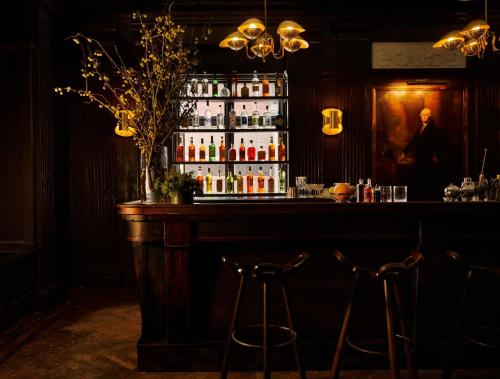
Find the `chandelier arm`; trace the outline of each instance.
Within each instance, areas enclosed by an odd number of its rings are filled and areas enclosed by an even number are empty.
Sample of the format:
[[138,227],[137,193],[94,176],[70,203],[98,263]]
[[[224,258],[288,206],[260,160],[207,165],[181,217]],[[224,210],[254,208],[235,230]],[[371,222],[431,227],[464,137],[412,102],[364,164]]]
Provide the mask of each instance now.
[[273,57],[276,59],[280,59],[284,57],[284,53],[285,51],[283,43],[282,44],[283,40],[281,36],[280,37],[279,41],[280,43],[280,48],[278,52],[276,53],[275,53],[273,48]]
[[496,34],[493,32],[491,32],[492,36],[492,47],[493,51],[497,52],[500,51],[500,47],[498,47],[496,46],[497,38]]
[[253,56],[249,54],[249,44],[248,42],[245,46],[245,50],[247,58],[251,59],[255,59],[257,56],[255,53]]

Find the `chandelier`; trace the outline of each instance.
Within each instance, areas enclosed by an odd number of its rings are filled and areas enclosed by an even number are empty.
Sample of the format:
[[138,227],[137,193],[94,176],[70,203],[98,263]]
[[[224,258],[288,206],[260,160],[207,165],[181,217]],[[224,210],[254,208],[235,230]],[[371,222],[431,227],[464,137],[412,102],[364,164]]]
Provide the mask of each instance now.
[[279,24],[277,30],[280,45],[278,51],[275,52],[275,45],[273,37],[266,31],[267,27],[267,0],[264,0],[264,24],[258,19],[254,18],[248,19],[239,26],[236,31],[228,35],[224,40],[220,42],[219,47],[224,48],[229,48],[237,52],[245,46],[247,58],[252,59],[259,57],[264,61],[266,57],[270,54],[276,59],[283,58],[285,50],[292,53],[309,47],[308,42],[301,37],[300,33],[305,32],[304,28],[294,21],[286,20]]
[[455,30],[450,32],[444,36],[437,42],[433,46],[433,48],[444,48],[448,50],[459,50],[466,56],[475,56],[482,58],[486,50],[488,44],[488,40],[491,39],[491,45],[494,52],[500,51],[500,47],[496,47],[496,36],[494,32],[490,31],[490,26],[487,22],[487,0],[484,1],[485,8],[484,15],[485,15],[484,20],[479,19],[471,22],[465,26],[463,30]]

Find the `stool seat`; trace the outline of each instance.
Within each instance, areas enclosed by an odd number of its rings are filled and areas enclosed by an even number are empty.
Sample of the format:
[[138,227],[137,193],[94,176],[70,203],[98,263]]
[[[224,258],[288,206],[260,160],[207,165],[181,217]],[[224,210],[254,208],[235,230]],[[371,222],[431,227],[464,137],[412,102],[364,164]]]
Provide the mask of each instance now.
[[[454,356],[456,344],[460,333],[463,328],[463,320],[467,307],[470,286],[474,277],[480,275],[490,275],[500,280],[500,267],[490,267],[483,264],[471,264],[457,252],[449,250],[445,252],[445,256],[452,259],[456,263],[460,264],[467,273],[466,279],[462,290],[454,324],[448,344],[444,365],[443,376],[444,379],[450,379],[452,376],[452,361]],[[463,335],[462,338],[470,343],[487,348],[496,349],[500,349],[498,342],[500,334],[500,328],[497,326],[469,326],[469,330],[476,330],[476,335]],[[477,331],[481,331],[483,335],[479,337]]]
[[[264,379],[271,379],[271,370],[269,364],[269,350],[292,345],[298,373],[301,379],[306,379],[305,372],[302,368],[297,343],[297,333],[294,329],[290,307],[286,278],[286,274],[300,267],[310,256],[306,253],[301,253],[293,260],[283,265],[273,262],[264,262],[251,266],[232,261],[226,256],[222,256],[222,261],[228,265],[234,272],[240,275],[240,281],[235,303],[229,332],[226,344],[220,377],[222,379],[226,379],[228,370],[228,360],[233,343],[246,347],[262,349]],[[262,323],[237,326],[241,309],[241,300],[248,278],[256,280],[262,284],[263,312]],[[270,284],[277,281],[281,287],[288,324],[287,326],[277,325],[269,323],[267,290]]]
[[[330,374],[330,379],[337,379],[340,372],[340,364],[345,344],[363,353],[388,356],[391,370],[391,379],[400,379],[400,373],[397,361],[397,356],[405,356],[409,374],[412,379],[418,379],[418,373],[414,363],[415,345],[415,324],[413,327],[412,338],[408,337],[407,331],[401,309],[401,300],[397,282],[402,277],[404,273],[415,272],[414,310],[413,325],[416,320],[417,296],[419,266],[423,259],[423,255],[417,249],[401,262],[388,262],[376,269],[359,266],[355,264],[339,251],[334,252],[336,258],[342,265],[354,274],[354,280],[348,304],[344,316],[343,322],[339,336]],[[387,351],[381,351],[370,349],[352,341],[349,335],[353,311],[355,309],[360,279],[364,277],[372,278],[383,281],[385,303],[386,329],[386,336]],[[405,352],[398,352],[396,344],[399,340],[402,344]],[[394,316],[399,323],[400,333],[396,332]]]

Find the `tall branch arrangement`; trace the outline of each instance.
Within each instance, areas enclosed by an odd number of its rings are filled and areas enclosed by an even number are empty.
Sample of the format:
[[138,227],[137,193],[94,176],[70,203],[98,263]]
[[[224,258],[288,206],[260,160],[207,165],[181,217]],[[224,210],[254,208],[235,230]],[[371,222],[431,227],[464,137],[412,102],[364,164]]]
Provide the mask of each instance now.
[[[116,118],[118,130],[130,132],[141,152],[144,166],[148,169],[153,166],[155,157],[172,133],[176,125],[185,124],[195,105],[195,101],[191,100],[187,97],[187,82],[198,61],[196,45],[199,39],[195,38],[189,44],[185,41],[186,29],[173,21],[170,13],[156,17],[153,23],[147,23],[147,15],[135,13],[131,17],[140,23],[140,42],[143,52],[136,68],[127,67],[115,46],[113,53],[106,50],[101,42],[79,33],[68,38],[80,46],[82,55],[81,68],[81,75],[84,80],[83,88],[63,87],[54,88],[58,94],[75,93],[85,99],[86,103],[94,103],[100,108],[107,110]],[[145,195],[141,187],[141,199]]]

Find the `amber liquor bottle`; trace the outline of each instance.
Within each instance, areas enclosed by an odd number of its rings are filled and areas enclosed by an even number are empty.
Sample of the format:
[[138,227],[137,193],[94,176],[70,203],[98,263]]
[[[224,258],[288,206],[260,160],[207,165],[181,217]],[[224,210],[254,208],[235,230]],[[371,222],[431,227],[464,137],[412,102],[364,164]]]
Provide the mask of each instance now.
[[179,142],[176,148],[176,161],[179,162],[183,162],[184,160],[184,148],[183,139],[181,135],[179,137]]
[[285,143],[284,145],[282,138],[278,146],[278,157],[279,161],[285,161],[286,159],[286,150]]
[[201,167],[202,166],[199,166],[198,175],[197,173],[196,180],[197,180],[200,191],[203,192],[204,182],[204,178],[202,174]]
[[249,97],[249,89],[246,85],[246,81],[245,83],[244,81],[243,86],[241,89],[241,93],[240,91],[241,97],[247,98],[245,97]]
[[236,179],[237,185],[237,193],[239,194],[243,194],[243,187],[244,189],[243,180],[243,176],[241,175],[241,171],[239,171]]
[[218,175],[216,181],[216,192],[218,193],[222,193],[223,191],[223,186],[224,178],[225,177],[221,176],[221,172],[222,171],[218,170]]
[[236,150],[234,146],[234,142],[233,144],[232,142],[231,147],[229,151],[229,161],[236,161]]
[[194,162],[195,160],[195,147],[193,143],[193,137],[190,138],[190,143],[188,149],[188,159],[190,162]]
[[269,159],[270,161],[274,161],[276,158],[276,151],[275,146],[273,142],[273,138],[271,135],[270,139],[270,143],[268,147],[268,153]]
[[258,178],[257,177],[258,187],[258,192],[260,193],[264,193],[265,191],[264,182],[265,184],[265,179],[262,171],[262,167],[259,167]]
[[274,189],[275,185],[274,177],[272,175],[272,167],[269,168],[268,186],[268,193],[274,193]]
[[367,181],[367,183],[364,189],[364,202],[367,203],[372,203],[374,200],[374,194],[373,189],[370,178],[368,178]]
[[263,147],[264,146],[260,146],[260,148],[258,152],[257,153],[257,157],[259,161],[265,161],[266,159],[266,152]]
[[264,73],[264,79],[262,80],[263,96],[266,97],[270,96],[269,89],[269,81]]
[[225,152],[226,154],[226,148],[224,144],[224,138],[225,137],[221,136],[221,142],[219,148],[219,161],[226,161]]
[[245,151],[244,140],[242,137],[241,140],[239,151],[239,161],[245,161]]
[[247,150],[247,155],[248,161],[255,161],[256,155],[256,149],[253,145],[253,140],[250,140],[250,145]]
[[208,170],[206,177],[206,192],[208,193],[212,193],[213,178],[211,172],[210,173],[210,168],[206,169]]
[[249,165],[249,170],[246,177],[247,181],[247,193],[253,193],[253,179],[254,179],[253,175],[251,171],[251,167]]
[[204,140],[205,139],[201,138],[201,143],[199,149],[199,161],[205,161],[206,159],[206,149],[204,145]]

